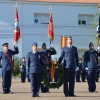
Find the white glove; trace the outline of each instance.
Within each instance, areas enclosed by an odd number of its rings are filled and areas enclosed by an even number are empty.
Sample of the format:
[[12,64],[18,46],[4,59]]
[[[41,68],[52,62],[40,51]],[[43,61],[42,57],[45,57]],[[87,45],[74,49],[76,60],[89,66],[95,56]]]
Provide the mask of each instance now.
[[58,66],[55,67],[58,68]]
[[22,66],[19,67],[22,68]]
[[86,67],[85,70],[88,70],[88,67]]
[[50,47],[53,48],[52,44],[50,44]]
[[100,70],[100,69],[99,68],[99,70]]
[[47,71],[49,68],[50,67],[47,67]]
[[77,68],[74,70],[78,71],[79,69],[79,67],[75,67]]
[[98,45],[97,50],[100,51],[100,47]]

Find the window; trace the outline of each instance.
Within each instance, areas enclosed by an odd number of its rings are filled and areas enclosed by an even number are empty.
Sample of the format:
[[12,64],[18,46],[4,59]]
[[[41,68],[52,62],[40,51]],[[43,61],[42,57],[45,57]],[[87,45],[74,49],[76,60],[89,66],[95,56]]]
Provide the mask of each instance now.
[[92,23],[94,19],[94,15],[78,15],[78,25],[92,25]]
[[48,24],[49,22],[49,13],[34,13],[34,24]]
[[86,16],[84,15],[79,15],[78,18],[78,25],[86,25]]
[[80,25],[86,25],[86,21],[84,20],[79,20],[78,23]]

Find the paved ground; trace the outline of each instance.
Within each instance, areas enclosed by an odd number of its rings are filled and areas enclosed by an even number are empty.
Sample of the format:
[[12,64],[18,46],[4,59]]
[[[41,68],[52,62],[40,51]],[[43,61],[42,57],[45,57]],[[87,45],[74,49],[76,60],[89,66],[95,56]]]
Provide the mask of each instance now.
[[63,91],[63,87],[62,87],[59,89],[50,89],[50,93],[40,93],[40,97],[36,98],[37,97],[33,98],[31,97],[30,88],[30,83],[26,82],[27,83],[21,83],[19,78],[13,78],[12,81],[12,86],[11,90],[15,93],[11,94],[2,94],[2,80],[0,77],[0,100],[31,100],[35,99],[36,100],[67,100],[65,99],[72,100],[100,100],[100,82],[96,83],[97,87],[97,91],[99,92],[95,93],[89,93],[88,90],[87,82],[83,82],[77,83],[76,81],[75,86],[75,95],[78,97],[64,97]]

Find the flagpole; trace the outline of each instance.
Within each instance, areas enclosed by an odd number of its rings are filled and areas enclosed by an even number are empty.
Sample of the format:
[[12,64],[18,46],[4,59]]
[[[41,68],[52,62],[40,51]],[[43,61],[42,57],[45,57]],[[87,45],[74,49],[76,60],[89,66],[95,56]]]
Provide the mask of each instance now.
[[[51,38],[50,40],[50,64],[51,62]],[[51,4],[49,10],[50,8],[50,15],[51,17],[52,9]]]
[[[18,7],[17,1],[15,7],[15,13],[16,11],[16,10]],[[14,53],[13,56],[13,62],[12,60],[13,64],[13,69],[14,67]],[[13,49],[15,52],[15,44],[17,43],[14,43]]]

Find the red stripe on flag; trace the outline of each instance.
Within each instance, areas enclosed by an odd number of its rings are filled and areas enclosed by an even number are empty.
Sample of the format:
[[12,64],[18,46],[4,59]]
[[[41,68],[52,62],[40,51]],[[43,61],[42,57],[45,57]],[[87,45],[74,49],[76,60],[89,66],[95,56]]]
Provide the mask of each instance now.
[[52,13],[50,11],[50,18],[48,28],[48,35],[51,41],[53,42],[54,38],[54,34],[53,25]]
[[60,38],[60,47],[62,50],[62,35]]
[[18,11],[16,6],[15,14],[15,18],[14,31],[14,43],[15,45],[18,41],[20,37],[20,29],[19,24]]

